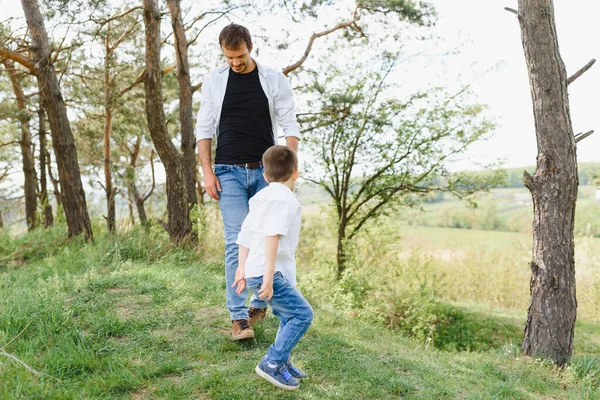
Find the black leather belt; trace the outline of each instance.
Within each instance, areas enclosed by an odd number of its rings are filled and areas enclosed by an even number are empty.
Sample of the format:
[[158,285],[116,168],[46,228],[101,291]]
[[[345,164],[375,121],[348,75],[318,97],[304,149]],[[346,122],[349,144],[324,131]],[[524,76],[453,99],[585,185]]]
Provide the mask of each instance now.
[[257,169],[262,168],[262,162],[258,161],[254,161],[256,162],[243,163],[239,164],[232,164],[235,166],[248,168],[246,169]]

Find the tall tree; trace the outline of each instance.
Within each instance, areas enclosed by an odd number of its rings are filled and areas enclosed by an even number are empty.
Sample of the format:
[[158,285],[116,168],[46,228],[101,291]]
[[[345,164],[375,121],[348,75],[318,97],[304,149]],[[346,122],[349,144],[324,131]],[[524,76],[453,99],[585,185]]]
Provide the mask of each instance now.
[[171,17],[171,22],[175,39],[175,51],[177,63],[177,77],[179,88],[179,107],[181,138],[181,145],[183,156],[184,171],[188,201],[191,204],[197,204],[196,185],[196,160],[195,153],[196,143],[194,134],[192,104],[192,99],[193,91],[190,76],[188,57],[188,43],[182,17],[180,0],[167,0],[168,5]]
[[552,0],[519,0],[518,18],[520,23],[523,45],[530,83],[537,140],[537,167],[533,176],[524,171],[523,181],[532,194],[534,210],[533,235],[533,259],[530,265],[532,273],[530,284],[531,297],[522,348],[526,355],[548,357],[560,366],[568,362],[572,354],[574,330],[577,312],[574,249],[574,221],[578,187],[576,140],[572,128],[567,87],[572,79],[568,78],[559,48]]
[[29,125],[30,116],[27,107],[27,100],[21,82],[21,77],[12,60],[4,58],[3,63],[5,68],[10,77],[18,108],[18,119],[20,123],[21,131],[20,145],[24,179],[25,211],[27,227],[29,231],[35,229],[38,223],[37,212],[37,184],[35,166],[35,160],[32,148],[30,124]]
[[160,28],[161,14],[156,0],[144,0],[144,18],[146,42],[146,67],[145,71],[146,111],[149,130],[158,154],[165,168],[166,177],[168,223],[162,223],[168,232],[172,241],[177,243],[192,237],[192,226],[189,213],[186,185],[181,155],[170,139],[165,119],[162,92],[162,74],[160,60],[160,49],[161,45]]
[[[333,67],[316,77],[312,86],[305,88],[313,93],[309,102],[310,112],[300,115],[307,133],[305,146],[310,152],[313,159],[307,167],[307,179],[322,187],[331,197],[336,222],[337,252],[337,278],[341,277],[347,267],[350,243],[366,224],[397,208],[413,206],[433,192],[445,191],[463,197],[485,189],[497,181],[499,176],[493,175],[486,179],[469,179],[464,175],[450,175],[444,164],[466,151],[470,145],[487,137],[493,125],[481,116],[484,106],[466,103],[465,91],[450,97],[436,91],[415,94],[405,101],[394,98],[401,91],[387,80],[388,74],[394,67],[395,56],[390,55],[381,60],[369,60],[368,64],[344,63],[343,70]],[[349,67],[353,74],[345,74]]]
[[104,77],[103,81],[104,93],[104,107],[103,152],[104,158],[103,163],[103,167],[105,178],[105,183],[104,187],[107,199],[107,222],[109,232],[114,232],[116,223],[116,211],[115,198],[117,191],[113,184],[112,174],[111,145],[111,139],[113,131],[113,114],[117,105],[118,92],[116,89],[116,79],[120,72],[116,71],[116,51],[120,44],[130,36],[134,34],[138,28],[138,23],[137,18],[127,26],[121,20],[117,20],[118,26],[116,29],[112,27],[113,22],[113,18],[109,18],[105,22],[100,30],[100,35],[103,41],[104,53]]
[[40,101],[38,112],[38,120],[39,126],[38,130],[40,147],[39,152],[39,163],[40,185],[40,202],[42,207],[42,211],[44,227],[48,227],[53,225],[53,211],[48,197],[46,165],[48,163],[47,156],[46,117],[42,102]]
[[32,42],[33,64],[40,82],[41,94],[50,124],[62,193],[63,206],[70,237],[84,233],[86,238],[91,239],[93,235],[80,173],[76,149],[64,102],[50,52],[49,41],[37,0],[21,0]]

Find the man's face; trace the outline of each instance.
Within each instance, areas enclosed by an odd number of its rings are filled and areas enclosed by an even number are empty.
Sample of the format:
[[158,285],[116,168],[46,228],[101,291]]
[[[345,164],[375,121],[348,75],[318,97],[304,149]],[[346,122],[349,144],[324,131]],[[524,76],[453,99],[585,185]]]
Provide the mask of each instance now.
[[252,68],[252,61],[250,55],[251,47],[249,50],[245,42],[243,42],[235,49],[230,49],[223,47],[221,47],[228,64],[233,71],[237,73],[242,74],[251,72]]

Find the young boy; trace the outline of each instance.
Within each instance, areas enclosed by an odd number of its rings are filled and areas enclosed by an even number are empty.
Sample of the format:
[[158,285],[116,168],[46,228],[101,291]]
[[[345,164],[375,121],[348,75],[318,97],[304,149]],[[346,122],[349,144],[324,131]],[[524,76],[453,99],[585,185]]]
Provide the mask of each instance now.
[[247,287],[262,299],[266,299],[271,306],[273,314],[279,318],[280,324],[275,340],[255,369],[256,373],[279,388],[294,390],[299,387],[299,379],[307,378],[306,374],[292,365],[289,359],[290,353],[310,326],[313,318],[313,311],[310,305],[296,288],[296,272],[295,251],[298,244],[301,221],[301,207],[293,192],[294,186],[298,176],[298,163],[295,151],[287,146],[276,145],[269,148],[262,157],[265,179],[270,185],[256,194],[249,200],[249,213],[244,221],[236,243],[239,245],[239,262],[232,288],[237,286],[236,292],[240,293]]

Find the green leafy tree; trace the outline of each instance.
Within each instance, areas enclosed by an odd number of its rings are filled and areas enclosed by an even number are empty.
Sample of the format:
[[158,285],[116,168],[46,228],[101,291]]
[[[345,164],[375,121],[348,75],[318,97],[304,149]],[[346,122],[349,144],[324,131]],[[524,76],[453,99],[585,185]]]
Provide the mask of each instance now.
[[331,66],[324,74],[315,75],[313,84],[305,89],[314,93],[309,103],[310,112],[300,115],[306,130],[305,141],[312,157],[305,177],[323,187],[332,199],[337,231],[337,274],[339,278],[346,268],[348,245],[368,222],[398,208],[415,206],[433,192],[449,192],[461,198],[465,198],[499,180],[501,175],[450,174],[446,166],[447,162],[464,153],[471,144],[487,137],[494,125],[482,116],[485,107],[479,104],[468,104],[466,90],[450,96],[438,89],[413,94],[406,100],[397,99],[400,90],[387,79],[395,64],[396,57],[388,53],[378,60],[353,64],[346,62],[343,70]]

